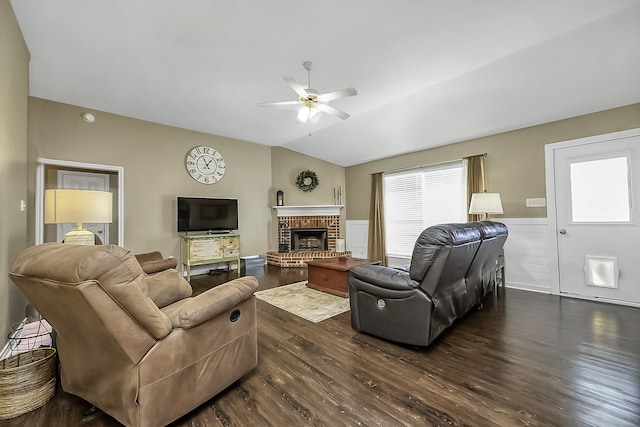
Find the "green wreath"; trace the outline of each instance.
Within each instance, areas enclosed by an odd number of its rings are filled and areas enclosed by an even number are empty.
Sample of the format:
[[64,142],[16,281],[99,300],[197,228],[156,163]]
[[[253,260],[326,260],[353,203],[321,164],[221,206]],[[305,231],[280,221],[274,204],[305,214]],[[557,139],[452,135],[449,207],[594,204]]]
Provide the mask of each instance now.
[[305,192],[309,192],[313,190],[317,187],[319,181],[316,173],[310,170],[304,170],[299,173],[296,179],[295,183],[298,188]]

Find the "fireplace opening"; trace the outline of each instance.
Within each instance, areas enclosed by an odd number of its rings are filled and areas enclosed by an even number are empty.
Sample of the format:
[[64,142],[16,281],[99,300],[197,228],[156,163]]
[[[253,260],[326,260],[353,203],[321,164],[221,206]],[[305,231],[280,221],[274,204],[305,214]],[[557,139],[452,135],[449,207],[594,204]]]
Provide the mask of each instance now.
[[327,228],[304,228],[302,229],[291,229],[291,251],[324,251],[328,250]]

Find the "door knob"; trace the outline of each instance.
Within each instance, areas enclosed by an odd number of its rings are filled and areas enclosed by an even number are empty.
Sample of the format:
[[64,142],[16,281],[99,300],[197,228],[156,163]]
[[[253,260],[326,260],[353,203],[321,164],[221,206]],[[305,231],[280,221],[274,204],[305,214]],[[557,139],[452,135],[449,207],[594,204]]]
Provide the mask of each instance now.
[[567,233],[566,229],[560,229],[559,232],[560,234],[564,235],[568,234]]

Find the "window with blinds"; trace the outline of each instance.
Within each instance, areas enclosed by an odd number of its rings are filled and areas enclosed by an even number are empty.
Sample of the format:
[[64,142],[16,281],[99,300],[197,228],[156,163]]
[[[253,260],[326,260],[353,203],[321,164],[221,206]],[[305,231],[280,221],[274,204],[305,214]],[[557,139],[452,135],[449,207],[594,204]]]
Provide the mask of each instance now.
[[384,190],[386,245],[388,257],[405,258],[410,258],[417,238],[424,229],[431,225],[453,222],[465,222],[467,217],[466,212],[466,172],[462,161],[454,162],[394,173],[385,173],[384,180]]

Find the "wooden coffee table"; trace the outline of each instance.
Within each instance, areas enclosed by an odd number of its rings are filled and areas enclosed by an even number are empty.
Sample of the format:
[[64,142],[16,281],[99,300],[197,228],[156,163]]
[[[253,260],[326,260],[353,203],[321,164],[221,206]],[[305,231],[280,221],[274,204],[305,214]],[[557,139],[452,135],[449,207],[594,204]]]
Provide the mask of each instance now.
[[380,265],[380,261],[347,257],[336,257],[316,260],[305,262],[308,266],[308,287],[326,292],[343,297],[348,297],[348,281],[351,276],[350,269],[355,266],[366,264],[375,265]]

